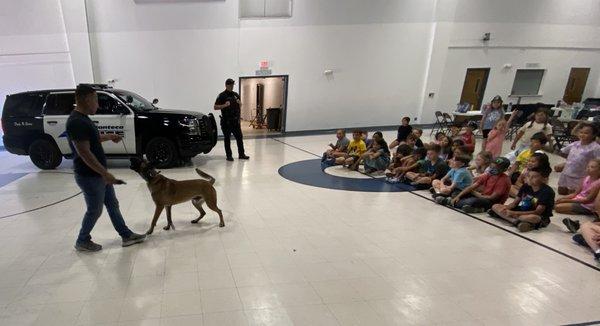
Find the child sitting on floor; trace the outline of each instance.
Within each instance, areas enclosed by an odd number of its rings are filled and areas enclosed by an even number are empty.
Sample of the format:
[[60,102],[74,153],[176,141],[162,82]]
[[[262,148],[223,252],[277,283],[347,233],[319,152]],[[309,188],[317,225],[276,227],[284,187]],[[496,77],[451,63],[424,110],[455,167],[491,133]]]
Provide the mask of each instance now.
[[460,133],[460,139],[464,142],[464,146],[466,147],[469,154],[473,153],[475,149],[476,143],[475,137],[473,131],[477,128],[477,124],[473,121],[471,121],[466,124],[463,128],[463,129]]
[[406,144],[402,144],[397,147],[396,153],[393,155],[391,164],[388,167],[389,173],[385,172],[387,176],[392,176],[392,172],[391,171],[398,167],[402,166],[403,160],[404,158],[409,156],[412,155],[413,149],[410,145]]
[[[465,145],[464,143],[465,142],[460,139],[455,139],[453,140],[452,141],[452,147],[451,145],[452,152],[452,156],[449,158],[451,158],[455,155],[456,155],[460,154],[461,150],[459,149]],[[468,154],[466,151],[461,154]]]
[[555,166],[555,172],[562,172],[558,181],[558,194],[565,195],[575,192],[585,177],[585,169],[588,163],[591,159],[600,157],[600,145],[596,141],[599,131],[596,125],[586,122],[582,122],[578,127],[578,135],[579,141],[574,142],[561,149],[562,155],[567,155],[566,163]]
[[450,196],[455,196],[463,190],[472,184],[472,177],[467,168],[471,158],[465,155],[461,155],[449,160],[451,169],[442,179],[433,181],[431,190],[433,197],[438,203],[442,203],[445,197]]
[[406,139],[411,133],[412,135],[412,126],[410,126],[410,118],[408,117],[403,117],[400,125],[397,132],[397,138],[389,145],[389,149],[392,149],[396,147],[400,144],[406,141]]
[[418,148],[413,151],[412,155],[406,157],[402,159],[401,167],[398,167],[391,171],[391,178],[388,179],[389,182],[398,182],[404,179],[406,173],[415,170],[419,168],[418,160],[424,160],[428,151],[424,148]]
[[413,134],[415,138],[415,145],[418,149],[419,148],[425,147],[425,146],[421,138],[423,134],[423,130],[418,128],[414,128],[413,130]]
[[474,164],[468,167],[469,172],[471,172],[472,176],[476,178],[488,171],[493,158],[491,153],[486,151],[481,151],[483,152],[478,153],[474,161]]
[[511,166],[507,174],[511,177],[512,184],[516,183],[519,176],[525,168],[530,157],[536,152],[542,150],[544,146],[548,141],[546,135],[542,132],[538,132],[531,137],[530,142],[529,148],[522,151],[517,157],[515,161]]
[[450,200],[450,198],[446,198],[441,204],[447,205],[451,205],[460,209],[467,213],[480,213],[489,210],[495,204],[504,203],[508,197],[510,186],[510,178],[504,173],[511,164],[505,157],[498,157],[491,163],[489,172],[482,175],[471,185]]
[[453,157],[452,147],[452,143],[449,137],[444,134],[440,137],[439,144],[441,149],[440,152],[440,158],[447,161],[448,160]]
[[497,157],[501,155],[503,151],[503,143],[506,137],[508,131],[512,122],[518,115],[519,111],[515,110],[511,115],[507,122],[503,117],[498,121],[493,129],[489,132],[487,140],[485,147],[485,151],[491,152],[493,157]]
[[554,201],[555,194],[553,189],[547,185],[547,179],[551,171],[550,169],[543,170],[538,168],[529,169],[527,184],[523,185],[514,201],[508,205],[498,204],[493,205],[488,214],[493,217],[501,218],[507,221],[517,228],[521,232],[526,232],[545,227],[550,223]]
[[582,246],[590,248],[593,253],[596,260],[600,261],[600,224],[599,220],[594,222],[590,222],[583,224],[581,228],[580,233],[576,234],[572,237],[573,241]]
[[529,169],[535,168],[539,168],[543,170],[551,169],[549,161],[549,157],[544,153],[540,151],[533,153],[533,154],[528,161],[526,166],[521,173],[514,184],[511,186],[510,197],[516,197],[522,185],[526,183],[527,178]]
[[373,145],[371,149],[366,153],[368,154],[363,155],[362,160],[364,165],[365,173],[370,174],[379,171],[384,171],[390,163],[390,154],[389,150],[385,141],[382,137],[375,138],[375,135],[373,139]]
[[[558,213],[573,215],[593,215],[595,209],[594,202],[600,191],[600,158],[591,159],[586,168],[587,175],[578,190],[574,193],[558,199],[555,204],[555,211]],[[570,232],[575,233],[579,229],[580,223],[579,221],[566,218],[562,221]]]
[[383,138],[383,134],[377,130],[373,135],[371,146],[367,146],[367,151],[357,160],[353,164],[350,168],[355,171],[358,170],[358,166],[363,163],[364,159],[368,157],[377,152],[379,148],[375,149],[375,145],[377,142],[381,142],[385,143],[385,148],[382,150],[387,157],[387,161],[386,168],[390,163],[390,152],[387,146],[387,144]]
[[329,158],[336,158],[345,156],[347,152],[347,148],[350,142],[350,140],[346,137],[346,133],[344,129],[339,129],[336,133],[337,140],[335,145],[331,143],[329,145],[330,148],[323,154],[322,161],[324,161]]
[[452,141],[459,139],[461,139],[461,137],[460,133],[461,129],[459,125],[455,124],[450,127],[450,132],[449,136]]
[[445,133],[440,131],[435,134],[435,138],[434,139],[431,143],[432,144],[441,145],[441,141],[442,137],[446,137]]
[[446,163],[439,158],[440,145],[430,145],[427,149],[426,159],[416,162],[419,166],[418,171],[406,173],[406,178],[411,181],[411,185],[417,187],[417,189],[426,189],[430,188],[432,181],[436,179],[439,179],[448,173],[448,167]]
[[353,139],[348,146],[347,152],[344,156],[336,158],[336,164],[341,165],[347,166],[351,166],[354,162],[354,161],[359,159],[361,155],[366,152],[366,145],[362,139],[362,132],[357,130],[353,131]]

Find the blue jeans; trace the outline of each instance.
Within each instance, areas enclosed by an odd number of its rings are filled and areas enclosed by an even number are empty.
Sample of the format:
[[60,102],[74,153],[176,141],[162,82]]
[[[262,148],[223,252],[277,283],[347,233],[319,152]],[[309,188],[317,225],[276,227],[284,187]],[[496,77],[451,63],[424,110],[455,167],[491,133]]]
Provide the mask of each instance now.
[[467,195],[459,200],[456,204],[455,207],[461,209],[465,206],[468,205],[472,207],[479,208],[484,208],[482,209],[487,210],[491,209],[491,208],[494,203],[491,201],[487,199],[480,198],[469,195]]
[[75,181],[82,191],[86,202],[87,210],[83,218],[82,225],[77,241],[79,243],[84,243],[91,240],[90,234],[102,212],[105,205],[113,226],[122,238],[131,236],[132,232],[126,225],[119,208],[119,203],[116,197],[113,185],[106,185],[101,176],[84,176],[75,174]]

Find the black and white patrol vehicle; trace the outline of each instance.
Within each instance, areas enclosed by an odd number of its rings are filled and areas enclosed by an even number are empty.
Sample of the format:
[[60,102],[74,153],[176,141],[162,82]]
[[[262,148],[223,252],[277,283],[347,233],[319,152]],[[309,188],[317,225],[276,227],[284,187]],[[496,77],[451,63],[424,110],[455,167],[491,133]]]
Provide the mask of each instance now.
[[[155,106],[158,100],[151,102],[132,92],[94,84],[98,94],[99,108],[96,114],[90,117],[101,133],[115,133],[123,136],[123,142],[117,143],[108,141],[102,144],[108,158],[122,158],[144,155],[159,168],[172,167],[201,153],[209,153],[217,142],[217,127],[213,114],[205,115],[199,112],[161,109]],[[7,95],[2,114],[3,139],[6,150],[14,154],[30,156],[32,162],[41,169],[55,169],[61,162],[63,157],[68,158],[73,156],[66,137],[66,122],[75,105],[74,89],[32,91]]]

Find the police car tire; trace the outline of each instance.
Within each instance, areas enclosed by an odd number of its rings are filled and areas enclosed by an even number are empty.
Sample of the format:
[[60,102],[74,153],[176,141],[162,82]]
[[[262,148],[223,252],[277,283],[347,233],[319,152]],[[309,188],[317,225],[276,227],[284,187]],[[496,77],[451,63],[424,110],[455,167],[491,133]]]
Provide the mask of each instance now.
[[28,152],[31,160],[37,167],[41,169],[46,170],[54,169],[60,165],[62,161],[62,155],[59,148],[53,141],[46,139],[38,139],[30,144]]
[[[147,158],[155,167],[160,168],[167,168],[175,166],[179,161],[177,149],[174,143],[170,139],[163,137],[157,137],[150,140],[147,145],[145,153]],[[158,155],[163,156],[161,159]]]

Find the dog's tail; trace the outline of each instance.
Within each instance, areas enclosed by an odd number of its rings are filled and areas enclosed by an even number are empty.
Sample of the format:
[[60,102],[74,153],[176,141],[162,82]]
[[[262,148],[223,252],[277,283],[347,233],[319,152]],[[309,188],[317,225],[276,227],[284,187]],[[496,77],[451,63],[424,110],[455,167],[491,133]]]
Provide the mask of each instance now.
[[214,185],[215,181],[215,178],[208,174],[197,168],[196,167],[196,172],[202,177],[208,179],[209,183],[212,185]]

